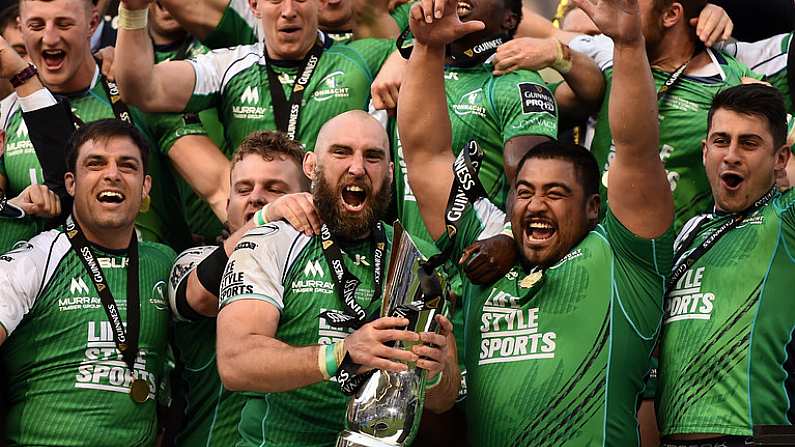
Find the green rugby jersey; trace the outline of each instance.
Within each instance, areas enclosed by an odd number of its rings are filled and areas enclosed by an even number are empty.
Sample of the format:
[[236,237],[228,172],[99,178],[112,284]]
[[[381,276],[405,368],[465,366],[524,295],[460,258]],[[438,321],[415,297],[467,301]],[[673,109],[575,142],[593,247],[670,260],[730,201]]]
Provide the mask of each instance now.
[[[227,144],[234,148],[250,133],[257,130],[277,130],[270,93],[263,47],[262,43],[214,51],[191,60],[196,73],[196,83],[193,95],[186,109],[190,112],[197,112],[214,106],[218,108],[221,121],[224,125]],[[349,110],[367,110],[370,97],[370,85],[380,67],[394,48],[391,40],[364,39],[345,45],[332,45],[323,51],[303,98],[297,139],[304,144],[307,151],[313,150],[317,134],[324,123],[333,117]],[[274,68],[288,100],[299,69],[297,62],[274,62]]]
[[[335,293],[332,273],[325,259],[319,236],[308,237],[282,221],[253,229],[243,237],[229,259],[221,286],[221,308],[238,300],[251,299],[268,302],[280,310],[281,315],[276,338],[291,345],[298,346],[334,343],[345,338],[351,331],[330,327],[319,315],[324,310],[344,310],[342,299]],[[304,446],[333,446],[339,433],[344,428],[345,410],[348,399],[340,390],[336,382],[329,381],[282,393],[250,394],[242,413],[239,432],[242,437],[242,446],[268,446],[281,445]],[[372,241],[368,240],[352,245],[342,245],[345,265],[362,282],[356,292],[356,300],[369,314],[380,308],[381,297],[374,298],[373,261]],[[391,250],[392,228],[385,225],[387,236],[386,263]]]
[[[465,326],[464,337],[468,395],[466,401],[470,445],[495,447],[504,446],[605,446],[626,447],[639,445],[636,414],[661,318],[664,281],[672,265],[672,231],[655,240],[637,238],[608,211],[604,220],[555,265],[545,270],[541,281],[531,286],[527,282],[528,273],[519,262],[502,278],[490,286],[478,286],[465,281],[463,296]],[[457,259],[465,248],[481,235],[499,233],[504,223],[504,213],[482,198],[464,212],[453,247],[452,259]],[[440,250],[451,243],[444,235],[438,242]]]
[[[215,107],[193,114],[183,115],[175,130],[173,123],[175,118],[170,118],[163,120],[158,118],[171,114],[152,114],[153,131],[158,140],[161,153],[167,156],[175,141],[186,135],[207,135],[219,148],[229,160],[233,151],[224,144],[224,132]],[[182,207],[183,219],[187,224],[194,238],[208,242],[213,242],[223,232],[223,225],[215,215],[209,205],[195,193],[193,189],[176,170],[172,169],[177,191]],[[172,60],[190,58],[209,52],[209,49],[194,39],[184,48],[183,44],[164,46],[155,46],[155,63]]]
[[754,71],[764,75],[766,80],[780,91],[784,97],[788,112],[791,114],[795,113],[793,108],[792,97],[787,78],[789,70],[795,68],[787,66],[789,52],[795,50],[792,44],[794,33],[784,33],[754,43],[734,42],[719,44],[718,48],[749,67]]
[[[140,334],[138,355],[133,372],[129,371],[113,341],[113,330],[88,272],[72,249],[64,230],[60,228],[42,233],[21,248],[0,256],[0,287],[4,291],[0,311],[0,323],[9,335],[0,349],[0,366],[6,389],[4,393],[8,400],[5,435],[10,445],[85,446],[148,446],[154,444],[157,428],[155,392],[163,381],[162,372],[167,350],[169,311],[165,295],[168,273],[175,256],[171,249],[163,245],[147,242],[139,243]],[[93,247],[124,322],[127,314],[127,250],[114,251]],[[135,404],[128,393],[133,377],[147,380],[152,391],[144,404]]]
[[[682,76],[659,105],[660,156],[665,166],[673,195],[676,212],[674,229],[678,231],[687,220],[710,209],[713,203],[710,187],[703,168],[701,141],[707,137],[707,117],[713,98],[718,92],[731,86],[740,84],[743,76],[761,78],[743,64],[724,54],[708,50],[712,63],[704,77]],[[589,55],[602,70],[607,84],[602,105],[597,117],[597,121],[591,149],[602,170],[602,197],[606,198],[607,172],[615,155],[615,149],[609,127],[608,114],[609,95],[612,84],[612,65],[613,51],[612,40],[605,36],[578,36],[570,42],[571,48]],[[669,78],[670,74],[653,68],[653,75],[657,89]]]
[[[661,347],[658,389],[658,418],[663,435],[691,433],[719,433],[729,435],[751,435],[753,424],[791,425],[793,420],[793,376],[792,341],[795,324],[795,308],[791,305],[795,266],[792,248],[795,244],[795,190],[789,190],[749,216],[738,226],[727,233],[708,251],[690,267],[666,298]],[[696,228],[697,236],[683,254],[688,254],[732,217],[710,214],[695,218],[685,227],[678,241],[678,245]]]
[[[500,208],[504,207],[509,186],[504,172],[503,148],[508,141],[518,136],[537,135],[557,139],[558,110],[554,97],[538,74],[532,71],[520,70],[496,77],[492,74],[493,65],[489,62],[472,67],[462,67],[446,66],[445,71],[445,90],[452,129],[452,148],[456,156],[468,141],[475,139],[484,150],[484,159],[479,172],[479,177],[489,198]],[[408,183],[402,145],[399,138],[397,126],[393,125],[391,134],[395,165],[395,186],[399,219],[410,233],[426,240],[432,240],[424,225],[417,203]]]
[[[135,125],[145,136],[154,150],[150,152],[148,170],[148,174],[152,177],[151,202],[150,209],[139,214],[136,220],[136,228],[142,240],[161,241],[168,241],[172,243],[183,243],[176,227],[179,222],[179,204],[173,196],[174,184],[173,179],[157,153],[150,121],[145,115],[131,107],[132,119]],[[13,94],[0,103],[0,118],[5,135],[5,145],[0,161],[0,174],[8,180],[6,194],[11,197],[16,196],[32,183],[43,183],[43,174],[28,133],[16,95]],[[110,101],[99,78],[98,68],[90,87],[86,92],[70,96],[69,99],[74,115],[83,122],[90,122],[114,117]],[[44,225],[38,219],[28,219],[27,222],[35,220],[40,222],[28,227],[28,231],[24,231],[25,220],[22,225],[10,223],[6,218],[0,221],[0,252],[5,252],[18,242],[34,236]],[[159,117],[158,126],[171,125],[175,128],[176,115],[167,115]],[[5,232],[5,226],[11,227],[13,231]]]
[[238,438],[237,428],[245,399],[242,394],[230,392],[224,388],[219,376],[216,363],[216,318],[207,318],[193,321],[180,314],[176,302],[176,291],[182,282],[187,280],[190,274],[202,260],[211,254],[218,246],[202,246],[189,249],[179,255],[173,266],[168,286],[168,298],[174,318],[172,342],[179,365],[179,382],[174,385],[175,392],[184,400],[186,405],[183,425],[180,429],[175,441],[177,446],[233,446]]

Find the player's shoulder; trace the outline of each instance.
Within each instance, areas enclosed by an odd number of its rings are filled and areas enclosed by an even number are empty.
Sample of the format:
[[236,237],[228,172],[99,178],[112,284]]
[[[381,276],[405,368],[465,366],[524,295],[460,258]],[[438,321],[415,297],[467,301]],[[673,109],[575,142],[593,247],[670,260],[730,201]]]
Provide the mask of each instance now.
[[253,44],[241,45],[233,47],[216,49],[194,56],[191,60],[195,63],[201,65],[207,65],[209,64],[228,69],[238,65],[251,66],[260,61],[264,61],[263,52],[264,48],[261,43],[255,43]]
[[[17,258],[29,256],[35,258],[39,258],[42,254],[46,255],[58,246],[68,249],[69,243],[64,232],[59,229],[51,229],[53,230],[43,231],[29,240],[17,243],[13,248],[3,255]],[[46,259],[40,259],[42,262]]]
[[159,243],[148,241],[141,241],[139,244],[139,257],[147,263],[152,263],[159,266],[165,267],[170,270],[177,256],[175,251],[169,246]]
[[248,231],[240,240],[234,248],[235,253],[241,250],[250,250],[255,253],[262,253],[267,252],[278,256],[288,253],[297,246],[305,246],[311,239],[288,223],[283,221],[276,221],[264,225],[258,226]]
[[599,67],[602,72],[613,66],[613,52],[614,44],[611,38],[603,34],[595,35],[588,35],[584,34],[573,37],[568,44],[571,49],[584,54],[592,59]]
[[0,102],[0,120],[2,123],[2,129],[5,130],[11,122],[11,120],[14,114],[22,111],[19,107],[18,96],[15,92],[13,92],[5,98]]

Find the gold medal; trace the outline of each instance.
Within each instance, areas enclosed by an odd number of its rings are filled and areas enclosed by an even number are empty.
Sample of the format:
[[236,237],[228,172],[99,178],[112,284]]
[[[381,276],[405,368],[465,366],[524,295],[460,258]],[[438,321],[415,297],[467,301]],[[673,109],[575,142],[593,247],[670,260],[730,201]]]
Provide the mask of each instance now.
[[519,282],[519,286],[523,288],[531,288],[541,280],[543,275],[542,270],[532,272],[526,276]]
[[142,379],[135,379],[131,384],[129,394],[132,400],[137,403],[142,404],[148,399],[150,391],[150,387],[146,381]]

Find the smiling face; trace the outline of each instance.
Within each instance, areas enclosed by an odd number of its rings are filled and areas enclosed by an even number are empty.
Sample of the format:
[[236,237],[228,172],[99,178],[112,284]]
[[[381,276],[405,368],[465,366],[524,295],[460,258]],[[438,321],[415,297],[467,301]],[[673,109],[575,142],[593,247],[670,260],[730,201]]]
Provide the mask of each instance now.
[[462,22],[477,20],[482,21],[485,25],[485,29],[465,36],[460,40],[465,40],[469,43],[472,44],[482,41],[487,38],[515,29],[518,25],[518,17],[511,11],[506,6],[505,0],[458,0],[457,7],[457,12],[459,17]]
[[547,267],[557,262],[584,238],[598,217],[599,205],[599,197],[595,194],[587,197],[577,175],[574,164],[568,160],[531,158],[525,162],[517,177],[516,196],[512,210],[511,220],[515,239],[520,247],[520,252],[529,264]]
[[42,80],[52,90],[58,92],[69,92],[84,89],[91,82],[95,69],[90,49],[90,38],[98,23],[98,16],[88,0],[25,0],[20,3],[20,20],[22,35],[32,61],[38,68]]
[[315,205],[322,220],[329,225],[332,232],[348,239],[357,239],[367,236],[377,220],[383,217],[391,198],[392,164],[389,157],[387,136],[383,128],[377,121],[362,111],[351,111],[338,116],[326,123],[319,134],[315,152],[307,155],[304,165],[304,171],[312,180],[312,190]]
[[269,56],[278,60],[300,60],[309,52],[317,38],[318,26],[318,0],[258,0],[257,5],[257,14],[261,19]]
[[725,109],[717,109],[713,114],[707,139],[703,144],[703,160],[717,209],[726,212],[739,212],[748,208],[771,188],[775,181],[775,172],[785,168],[790,156],[787,146],[776,147],[768,122],[763,116],[744,114]]
[[231,186],[227,210],[229,228],[233,233],[251,219],[254,214],[266,204],[271,202],[284,195],[304,191],[304,175],[296,161],[284,154],[274,153],[268,160],[258,153],[249,153],[235,163],[231,172]]
[[79,146],[74,172],[68,172],[65,177],[67,190],[74,198],[74,214],[79,224],[89,234],[97,235],[122,231],[131,228],[138,213],[143,199],[147,196],[151,185],[151,178],[146,174],[140,148],[128,137],[111,137],[106,139],[90,140]]

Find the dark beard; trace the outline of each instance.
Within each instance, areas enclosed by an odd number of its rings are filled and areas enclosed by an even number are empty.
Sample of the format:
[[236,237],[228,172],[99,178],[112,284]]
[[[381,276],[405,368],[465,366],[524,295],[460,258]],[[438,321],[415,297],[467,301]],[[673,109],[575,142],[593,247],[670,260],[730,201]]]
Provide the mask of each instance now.
[[333,190],[320,169],[315,172],[315,180],[312,185],[313,201],[321,220],[326,224],[333,235],[349,240],[361,239],[369,234],[375,226],[376,222],[385,216],[391,200],[391,184],[385,183],[374,196],[370,185],[365,186],[361,185],[367,193],[367,198],[363,210],[355,215],[351,215],[344,211],[341,202],[341,189]]

